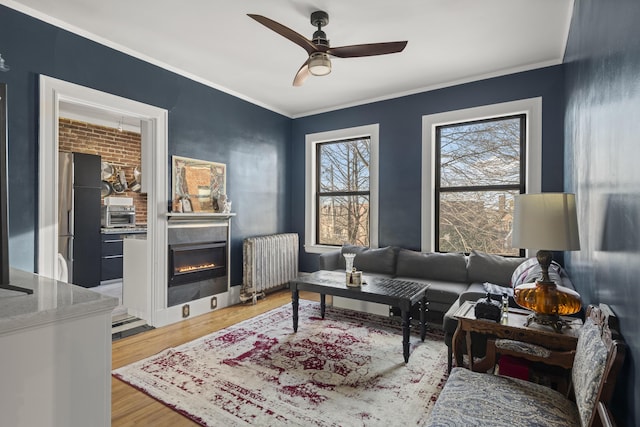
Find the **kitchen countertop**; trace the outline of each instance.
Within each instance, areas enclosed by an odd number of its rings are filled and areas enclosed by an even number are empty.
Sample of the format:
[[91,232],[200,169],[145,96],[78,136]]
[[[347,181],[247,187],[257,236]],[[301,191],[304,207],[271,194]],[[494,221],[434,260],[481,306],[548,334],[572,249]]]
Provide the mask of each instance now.
[[137,225],[134,227],[125,227],[105,228],[101,228],[101,234],[136,234],[147,233],[147,225]]
[[97,293],[89,289],[15,269],[10,270],[10,285],[17,286],[34,290],[33,294],[26,294],[10,290],[0,289],[0,336],[29,328],[41,326],[68,319],[80,317],[100,312],[111,311],[118,305],[118,299]]

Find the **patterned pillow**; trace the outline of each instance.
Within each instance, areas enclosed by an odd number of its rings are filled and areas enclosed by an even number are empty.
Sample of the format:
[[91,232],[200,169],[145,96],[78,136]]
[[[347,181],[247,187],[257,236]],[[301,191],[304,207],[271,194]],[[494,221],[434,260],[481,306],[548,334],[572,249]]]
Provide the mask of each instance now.
[[583,427],[589,425],[595,410],[596,403],[596,398],[600,388],[607,362],[608,354],[607,348],[601,338],[600,329],[589,317],[580,331],[572,372],[572,378],[574,385],[576,403]]
[[515,268],[523,262],[524,258],[514,257],[508,257],[497,255],[475,250],[472,249],[468,257],[467,266],[468,280],[472,283],[479,283],[488,282],[509,287],[509,282]]
[[[511,280],[511,286],[514,288],[519,285],[525,283],[533,283],[542,276],[542,271],[536,257],[532,257],[520,264],[514,271]],[[562,284],[562,277],[566,277],[566,273],[562,267],[556,262],[553,260],[549,268],[549,272],[550,280],[561,286]]]

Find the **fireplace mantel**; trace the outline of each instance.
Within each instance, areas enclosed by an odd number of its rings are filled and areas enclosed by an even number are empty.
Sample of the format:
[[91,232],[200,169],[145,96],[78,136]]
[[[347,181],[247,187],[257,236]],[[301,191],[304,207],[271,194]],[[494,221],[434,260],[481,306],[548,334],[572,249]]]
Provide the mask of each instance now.
[[[168,212],[167,216],[168,270],[169,274],[167,282],[168,287],[166,304],[167,308],[176,307],[182,307],[186,305],[207,307],[209,311],[217,306],[217,302],[212,304],[211,299],[217,300],[218,296],[228,293],[230,285],[229,268],[230,252],[229,248],[231,221],[236,213],[190,212]],[[186,271],[179,270],[183,267],[189,267]],[[210,262],[215,268],[209,267]]]

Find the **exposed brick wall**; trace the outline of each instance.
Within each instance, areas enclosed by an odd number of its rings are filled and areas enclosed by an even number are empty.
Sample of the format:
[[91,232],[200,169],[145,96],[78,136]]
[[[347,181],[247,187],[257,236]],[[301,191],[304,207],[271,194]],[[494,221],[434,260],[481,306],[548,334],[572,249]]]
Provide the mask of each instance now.
[[[133,171],[136,166],[141,164],[141,135],[135,132],[121,131],[117,129],[64,118],[59,119],[59,151],[101,155],[102,160],[112,164],[116,170],[120,169],[124,171],[127,182],[132,183],[134,179]],[[121,194],[112,194],[112,196],[121,196],[133,198],[136,211],[136,222],[142,224],[147,224],[147,195],[128,190]],[[109,180],[115,181],[115,176]]]

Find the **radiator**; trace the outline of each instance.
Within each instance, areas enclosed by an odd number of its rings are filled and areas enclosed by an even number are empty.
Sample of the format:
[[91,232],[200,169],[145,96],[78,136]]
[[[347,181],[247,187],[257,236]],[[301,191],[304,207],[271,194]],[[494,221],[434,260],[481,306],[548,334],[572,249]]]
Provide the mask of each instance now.
[[264,296],[266,292],[284,287],[289,281],[297,276],[298,272],[299,238],[297,233],[283,233],[272,235],[246,238],[243,242],[243,283],[240,298],[243,303],[251,299],[255,303],[258,297]]

